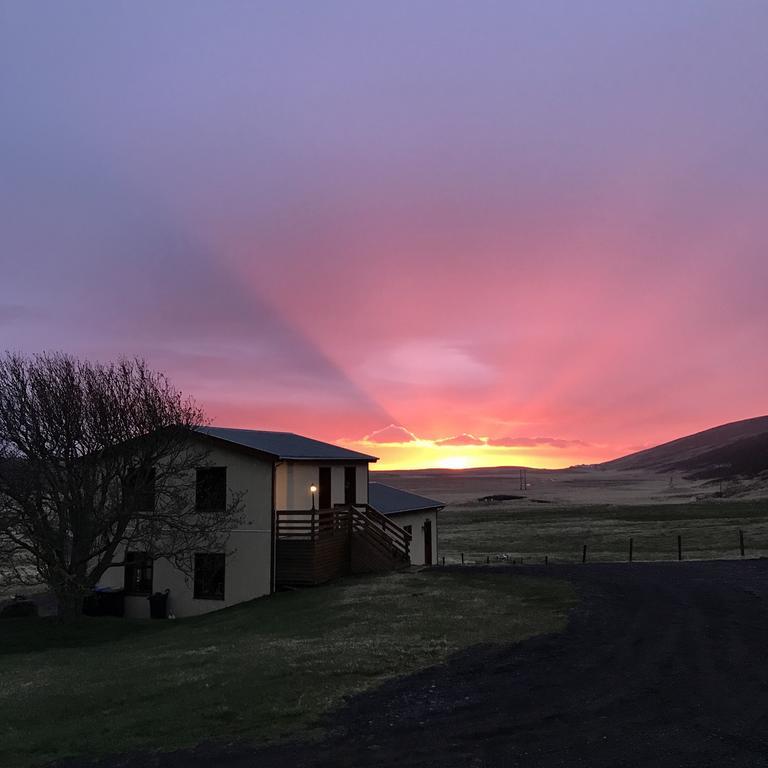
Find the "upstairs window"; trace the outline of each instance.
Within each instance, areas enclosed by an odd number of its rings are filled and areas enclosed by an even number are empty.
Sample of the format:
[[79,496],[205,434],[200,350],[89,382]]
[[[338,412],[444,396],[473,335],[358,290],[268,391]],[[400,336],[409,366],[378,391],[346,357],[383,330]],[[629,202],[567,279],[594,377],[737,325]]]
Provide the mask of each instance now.
[[136,552],[130,551],[125,554],[124,586],[125,592],[132,595],[148,595],[152,593],[153,579],[153,561],[150,555],[144,552]]
[[225,592],[225,553],[199,553],[195,555],[194,568],[194,599],[224,600]]
[[155,470],[153,468],[141,472],[138,470],[134,471],[127,477],[125,485],[125,493],[133,511],[138,512],[150,512],[154,511],[155,505]]
[[203,512],[212,511],[223,511],[226,507],[226,494],[227,488],[226,467],[208,467],[197,469],[196,482],[196,510]]
[[143,481],[137,488],[137,502],[136,511],[154,511],[155,505],[155,471],[153,467],[147,472]]

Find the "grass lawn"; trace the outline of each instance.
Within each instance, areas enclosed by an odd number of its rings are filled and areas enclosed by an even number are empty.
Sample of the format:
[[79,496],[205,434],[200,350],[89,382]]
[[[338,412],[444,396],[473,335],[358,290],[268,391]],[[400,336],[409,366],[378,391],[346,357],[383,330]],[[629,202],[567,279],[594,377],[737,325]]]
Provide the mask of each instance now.
[[102,618],[85,620],[69,629],[52,619],[4,620],[0,629],[0,766],[32,766],[63,756],[112,753],[139,748],[175,748],[211,738],[238,737],[261,741],[312,734],[316,719],[349,696],[389,678],[441,662],[454,651],[475,643],[506,642],[561,629],[575,596],[568,583],[486,574],[456,574],[435,570],[342,580],[332,585],[294,593],[282,593],[201,618],[158,622]]
[[550,562],[581,562],[583,544],[588,544],[588,560],[616,561],[627,560],[629,537],[633,538],[633,557],[637,560],[669,560],[677,558],[677,535],[682,536],[683,558],[694,559],[731,558],[739,556],[739,529],[744,530],[746,556],[768,556],[768,500],[743,502],[720,502],[639,506],[605,505],[560,507],[555,505],[515,506],[515,502],[487,505],[475,502],[447,507],[439,516],[440,551],[448,562],[458,562],[463,551],[466,560],[484,562],[504,554],[525,562],[541,562],[547,555]]

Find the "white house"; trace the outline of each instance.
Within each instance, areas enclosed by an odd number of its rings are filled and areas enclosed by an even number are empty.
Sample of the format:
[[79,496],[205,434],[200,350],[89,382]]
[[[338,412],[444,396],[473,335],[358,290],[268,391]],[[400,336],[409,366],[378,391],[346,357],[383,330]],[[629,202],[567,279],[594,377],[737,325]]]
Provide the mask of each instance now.
[[377,482],[370,482],[368,489],[370,507],[393,520],[411,536],[410,557],[411,564],[423,564],[430,565],[438,563],[438,547],[437,514],[445,506],[442,502],[399,489]]
[[[291,433],[211,427],[199,430],[199,439],[205,441],[209,450],[206,466],[196,469],[197,498],[203,493],[208,506],[214,499],[224,507],[232,494],[242,494],[242,520],[221,551],[193,553],[194,577],[188,578],[165,559],[152,559],[142,552],[118,552],[115,565],[107,570],[97,589],[124,589],[125,616],[149,617],[149,595],[168,590],[168,611],[179,617],[201,614],[269,594],[280,586],[317,584],[344,573],[394,569],[408,564],[412,535],[420,535],[404,509],[382,513],[369,505],[369,464],[377,458]],[[423,538],[413,562],[425,562]],[[436,554],[436,523],[431,536],[433,558]]]

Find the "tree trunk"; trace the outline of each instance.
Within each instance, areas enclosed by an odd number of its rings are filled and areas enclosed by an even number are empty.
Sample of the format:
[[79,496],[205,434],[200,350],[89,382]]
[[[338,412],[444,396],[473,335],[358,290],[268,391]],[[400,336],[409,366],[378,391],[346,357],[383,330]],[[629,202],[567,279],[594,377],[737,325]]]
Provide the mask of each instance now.
[[79,620],[83,614],[83,596],[81,593],[73,594],[65,590],[55,590],[58,606],[57,615],[60,620],[67,623]]

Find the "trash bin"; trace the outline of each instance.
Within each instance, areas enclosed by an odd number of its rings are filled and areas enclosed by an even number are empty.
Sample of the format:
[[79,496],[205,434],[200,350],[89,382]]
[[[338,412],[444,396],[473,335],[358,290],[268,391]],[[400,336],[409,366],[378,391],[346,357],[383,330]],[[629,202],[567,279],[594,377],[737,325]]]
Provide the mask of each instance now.
[[167,589],[163,592],[156,592],[148,597],[150,605],[150,615],[152,619],[163,619],[167,618],[167,605],[169,590]]

